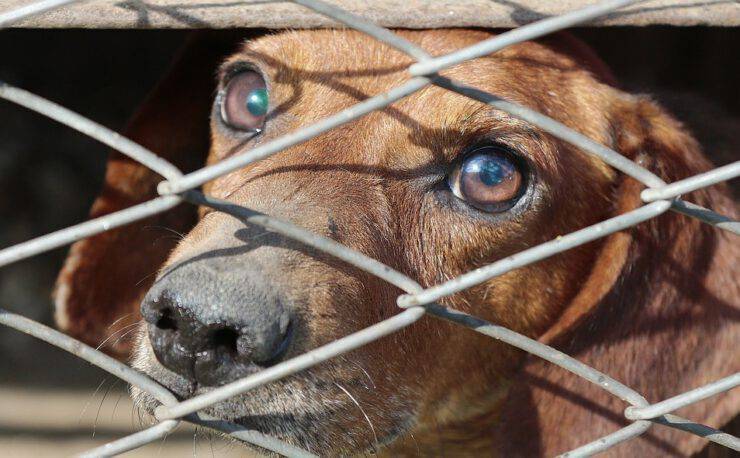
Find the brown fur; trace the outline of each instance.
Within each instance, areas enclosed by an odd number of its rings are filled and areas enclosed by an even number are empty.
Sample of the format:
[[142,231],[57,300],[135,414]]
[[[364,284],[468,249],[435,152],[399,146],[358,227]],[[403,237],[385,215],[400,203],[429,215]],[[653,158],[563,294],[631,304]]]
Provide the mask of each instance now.
[[[573,147],[518,120],[441,88],[429,87],[389,107],[205,185],[205,192],[294,222],[373,257],[429,286],[554,238],[640,206],[640,185]],[[622,427],[624,403],[576,377],[499,342],[445,322],[426,317],[413,326],[342,357],[213,409],[211,413],[238,420],[257,415],[291,415],[290,419],[255,421],[264,430],[327,455],[373,448],[376,437],[389,454],[547,456],[563,452]],[[552,345],[634,388],[652,403],[738,371],[738,243],[728,235],[680,215],[666,214],[652,221],[501,276],[441,302]],[[138,282],[150,273],[209,251],[247,247],[249,260],[276,259],[275,285],[301,305],[299,332],[288,356],[297,355],[396,314],[397,289],[302,245],[248,227],[224,214],[203,211],[196,225],[169,255],[170,245],[149,248],[159,234],[143,229],[155,223],[184,232],[190,227],[183,208],[76,244],[58,283],[58,313],[64,329],[97,345],[118,317],[135,313],[153,278]],[[649,100],[620,93],[606,67],[583,45],[562,34],[539,43],[520,44],[445,71],[444,75],[538,110],[633,159],[670,182],[710,168],[685,129]],[[359,33],[348,31],[300,31],[267,35],[250,41],[225,63],[249,61],[267,76],[274,111],[263,134],[243,144],[212,117],[209,164],[304,126],[404,82],[410,59]],[[204,152],[205,115],[212,93],[206,78],[225,46],[197,45],[185,53],[129,130],[129,135],[180,166],[191,169]],[[466,147],[491,137],[525,154],[536,173],[536,195],[521,213],[491,216],[466,207],[439,187],[451,163]],[[105,188],[92,213],[101,214],[153,197],[156,175],[116,155],[109,166]],[[616,456],[689,455],[702,449],[703,439],[656,425],[648,434],[613,449]],[[467,30],[399,32],[437,55],[488,38],[490,32]],[[721,394],[678,413],[718,428],[740,411],[737,392]],[[187,384],[157,364],[142,336],[135,364],[185,397],[208,390]],[[722,185],[682,197],[735,218],[738,211]],[[131,347],[121,342],[109,350],[124,355]],[[154,402],[140,394],[141,405],[150,409]],[[338,386],[352,393],[361,411]]]

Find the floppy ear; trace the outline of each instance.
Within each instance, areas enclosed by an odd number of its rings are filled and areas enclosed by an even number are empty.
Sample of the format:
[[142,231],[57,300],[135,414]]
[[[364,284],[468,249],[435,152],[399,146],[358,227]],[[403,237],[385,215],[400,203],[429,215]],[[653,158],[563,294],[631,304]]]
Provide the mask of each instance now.
[[[80,241],[73,245],[58,278],[54,294],[57,323],[62,330],[87,343],[119,356],[126,356],[130,350],[135,324],[139,319],[139,302],[150,286],[158,269],[178,240],[178,234],[186,233],[196,221],[196,209],[188,205],[181,205],[169,211]],[[191,171],[204,164],[209,146],[209,114],[215,86],[215,72],[220,61],[239,41],[234,33],[199,32],[190,36],[169,70],[132,119],[124,134],[174,164],[184,172]],[[132,206],[156,197],[156,186],[163,178],[136,162],[114,151],[109,157],[105,179],[101,193],[92,206],[90,218],[97,217]]]
[[[672,212],[606,238],[588,279],[556,324],[540,339],[638,391],[652,404],[732,374],[740,369],[740,292],[738,264],[739,246],[733,235]],[[533,454],[552,456],[588,443],[629,424],[622,415],[627,404],[569,372],[530,356],[500,416],[506,420],[500,430],[503,455],[529,456]],[[614,148],[670,182],[710,169],[698,146],[682,126],[649,100],[629,97],[615,103],[612,125],[616,138]],[[699,452],[708,443],[700,437],[663,426],[655,426],[646,433],[613,449],[618,456],[640,456],[689,455]],[[674,412],[691,420],[720,429],[740,411],[740,394],[736,389]],[[723,184],[681,196],[686,200],[736,218],[736,207]],[[614,215],[639,207],[641,184],[625,176],[616,186]]]

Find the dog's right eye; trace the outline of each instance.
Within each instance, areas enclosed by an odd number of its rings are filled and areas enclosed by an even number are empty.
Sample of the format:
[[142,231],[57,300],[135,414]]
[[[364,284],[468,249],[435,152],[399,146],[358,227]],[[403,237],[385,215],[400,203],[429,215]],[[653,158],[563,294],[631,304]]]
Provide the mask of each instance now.
[[513,207],[522,195],[525,187],[525,173],[522,167],[509,150],[499,146],[487,146],[476,149],[468,154],[457,164],[448,178],[448,183],[454,195],[477,209],[491,213],[500,213]]
[[261,132],[269,106],[268,94],[266,84],[263,78],[259,73],[250,70],[241,72],[233,76],[227,84],[221,95],[221,118],[228,125],[235,129],[252,132]]

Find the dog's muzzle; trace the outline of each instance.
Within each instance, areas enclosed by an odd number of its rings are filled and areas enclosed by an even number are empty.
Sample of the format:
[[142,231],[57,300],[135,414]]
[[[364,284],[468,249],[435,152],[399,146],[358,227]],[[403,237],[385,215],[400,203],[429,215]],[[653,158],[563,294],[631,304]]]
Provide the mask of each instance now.
[[141,311],[148,328],[148,336],[155,355],[162,365],[189,380],[205,386],[218,386],[258,371],[281,360],[290,345],[292,334],[290,313],[278,290],[260,274],[260,267],[253,264],[248,268],[234,265],[228,258],[207,257],[187,260],[168,270],[152,287],[142,303]]

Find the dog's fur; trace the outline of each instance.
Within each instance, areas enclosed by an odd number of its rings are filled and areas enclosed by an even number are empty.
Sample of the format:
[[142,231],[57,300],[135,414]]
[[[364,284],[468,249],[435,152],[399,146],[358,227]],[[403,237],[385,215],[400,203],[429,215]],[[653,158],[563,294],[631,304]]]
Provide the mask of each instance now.
[[[519,251],[640,206],[641,185],[564,142],[510,116],[443,89],[429,87],[382,110],[205,185],[205,192],[297,223],[377,259],[430,286]],[[390,454],[548,456],[574,448],[628,424],[621,414],[627,404],[579,378],[494,340],[446,322],[425,317],[413,326],[334,360],[208,409],[213,414],[238,421],[326,455],[369,450],[380,444]],[[441,302],[550,344],[626,384],[655,402],[740,370],[738,241],[728,234],[681,215],[669,214],[512,272],[446,299]],[[60,277],[56,294],[58,322],[64,330],[95,345],[139,319],[138,306],[157,272],[195,256],[224,249],[244,250],[233,262],[273,259],[267,269],[271,282],[298,304],[298,334],[287,356],[297,355],[394,315],[399,290],[309,248],[244,225],[228,215],[182,208],[75,243]],[[409,58],[357,32],[320,30],[255,35],[226,62],[247,61],[261,70],[269,81],[272,111],[264,133],[244,144],[213,118],[208,156],[208,119],[214,91],[212,74],[232,41],[193,40],[132,123],[126,134],[186,170],[221,160],[309,124],[406,81]],[[670,182],[711,168],[689,133],[650,99],[621,93],[606,67],[585,46],[562,34],[538,42],[521,44],[447,70],[442,74],[540,111],[641,164]],[[489,216],[453,198],[443,184],[452,162],[468,146],[491,138],[524,154],[535,173],[532,191],[521,210]],[[115,153],[110,160],[104,190],[91,211],[95,217],[154,197],[159,176]],[[618,456],[691,455],[707,442],[690,434],[657,425],[649,432],[612,450]],[[434,54],[443,54],[491,36],[480,30],[429,30],[398,32]],[[695,421],[721,428],[740,411],[740,392],[722,394],[677,412]],[[189,383],[157,363],[143,332],[135,348],[135,365],[185,398],[208,390]],[[722,184],[683,196],[687,200],[736,218],[736,207]],[[174,251],[156,225],[186,234]],[[126,356],[131,350],[131,340],[112,339],[107,351]],[[138,392],[139,405],[149,410],[156,403]]]

